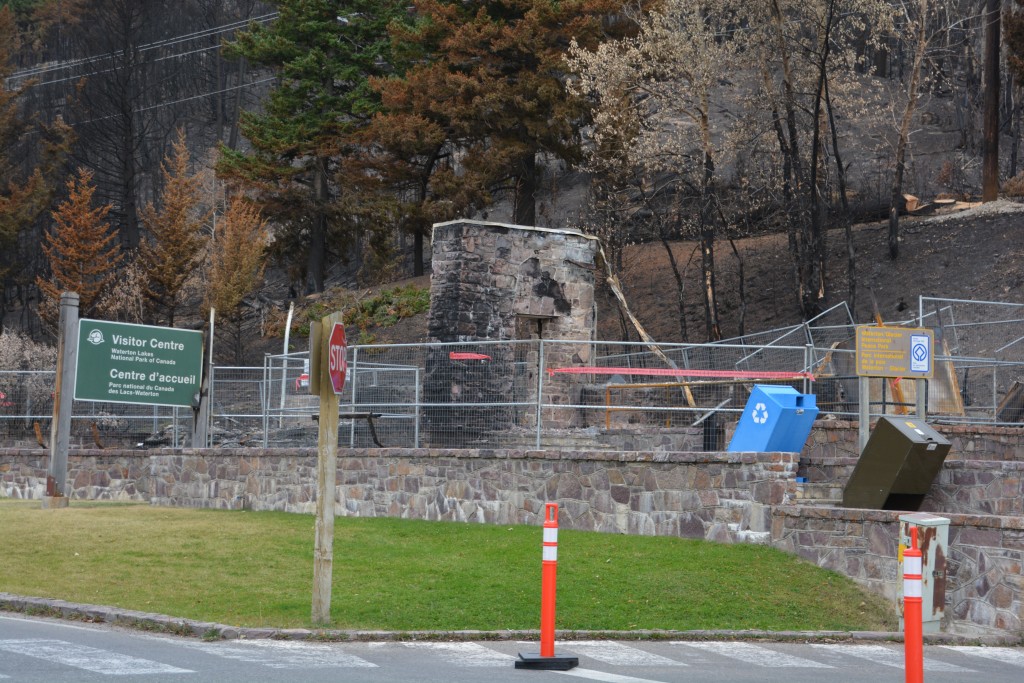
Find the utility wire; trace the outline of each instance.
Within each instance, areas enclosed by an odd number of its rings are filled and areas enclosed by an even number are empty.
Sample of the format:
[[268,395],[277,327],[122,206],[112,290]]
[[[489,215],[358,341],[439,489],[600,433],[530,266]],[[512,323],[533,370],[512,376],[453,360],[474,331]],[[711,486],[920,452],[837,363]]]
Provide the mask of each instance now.
[[[96,70],[56,79],[36,83],[31,87],[38,87],[56,84],[64,82],[76,80],[86,77],[93,77],[102,74],[116,71],[117,67],[111,67],[100,70]],[[163,56],[156,59],[151,64],[171,59],[174,59],[212,50],[219,50],[220,46],[216,45],[197,49],[186,52]]]
[[[279,13],[275,12],[264,15],[234,22],[220,26],[194,32],[139,46],[139,52],[157,49],[181,43],[235,31],[251,23],[268,23],[278,18]],[[28,78],[42,74],[70,69],[86,64],[115,57],[118,53],[112,52],[101,55],[63,61],[57,64],[43,64],[23,69],[13,73],[6,78],[8,85],[11,81]],[[77,75],[48,82],[44,84],[61,82],[79,77]],[[186,52],[176,56],[191,54],[193,52]],[[211,49],[218,46],[212,46],[204,49]]]
[[[158,104],[140,108],[134,109],[132,113],[135,114],[167,106],[171,106],[192,100],[199,99],[240,89],[263,84],[277,79],[276,75],[262,79],[237,85],[227,87],[220,90],[210,91],[168,102],[162,102]],[[79,125],[84,125],[114,118],[119,115],[111,115],[107,116],[70,123],[69,126],[73,128]]]

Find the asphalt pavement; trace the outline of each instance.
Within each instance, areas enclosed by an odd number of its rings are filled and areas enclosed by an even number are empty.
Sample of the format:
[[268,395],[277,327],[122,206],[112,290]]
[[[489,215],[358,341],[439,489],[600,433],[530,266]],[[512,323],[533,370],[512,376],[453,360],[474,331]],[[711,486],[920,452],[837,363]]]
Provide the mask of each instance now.
[[[565,681],[565,677],[613,683],[819,682],[824,679],[854,683],[904,680],[904,650],[899,634],[870,632],[651,631],[607,633],[577,632],[557,634],[556,655],[578,656],[580,666],[565,672],[515,669],[518,653],[538,650],[538,632],[395,632],[247,629],[111,608],[0,594],[0,683],[143,683],[256,683],[285,681],[367,683],[451,683]],[[928,683],[964,682],[1016,683],[1024,679],[1024,651],[1019,638],[1004,636],[958,636],[939,634],[926,636],[924,672]]]

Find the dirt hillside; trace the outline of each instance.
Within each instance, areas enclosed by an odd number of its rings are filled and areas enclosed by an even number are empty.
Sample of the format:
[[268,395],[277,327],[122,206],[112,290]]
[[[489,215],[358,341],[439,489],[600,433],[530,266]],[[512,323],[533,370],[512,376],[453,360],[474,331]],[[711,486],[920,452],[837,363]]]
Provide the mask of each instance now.
[[[921,218],[903,217],[900,258],[894,262],[888,258],[886,222],[853,227],[857,274],[856,323],[868,323],[872,316],[872,292],[884,321],[908,320],[916,314],[919,295],[961,299],[1024,302],[1024,204],[1003,200],[965,210]],[[738,336],[742,311],[746,334],[800,323],[786,234],[777,234],[735,241],[739,260],[725,240],[716,245],[717,280],[723,336]],[[629,248],[624,258],[623,287],[633,312],[654,338],[664,342],[681,341],[675,284],[663,245],[654,242]],[[692,242],[674,243],[675,258],[685,270],[688,342],[706,341],[699,275],[699,257]],[[826,307],[848,299],[845,234],[837,229],[828,234],[829,261],[826,272],[830,286]],[[421,315],[374,333],[379,342],[417,342],[426,340],[426,315]],[[623,338],[613,298],[606,294],[599,298],[599,338],[610,340]],[[427,286],[429,276],[401,282]],[[741,307],[740,260],[742,265],[745,305]]]
[[[916,313],[919,295],[949,298],[1015,302],[1024,302],[1024,243],[1024,205],[1003,200],[966,210],[919,218],[902,218],[900,257],[894,261],[888,258],[888,224],[884,222],[855,226],[853,232],[856,255],[856,290],[855,322],[865,323],[872,321],[872,292],[884,321],[906,320]],[[786,235],[778,234],[736,241],[744,275],[743,288],[746,297],[744,329],[748,333],[790,325],[800,321]],[[661,341],[678,341],[680,336],[674,288],[665,251],[661,244],[647,244],[631,249],[623,276],[628,298],[652,336]],[[739,262],[726,241],[715,248],[723,336],[738,336],[741,312]],[[689,266],[685,278],[692,288],[687,297],[687,324],[690,342],[706,341],[705,328],[699,285],[699,258],[693,243],[676,243],[676,260]],[[845,234],[839,230],[829,232],[827,276],[830,287],[825,307],[849,300]],[[601,331],[604,338],[616,338],[618,323],[605,314]]]

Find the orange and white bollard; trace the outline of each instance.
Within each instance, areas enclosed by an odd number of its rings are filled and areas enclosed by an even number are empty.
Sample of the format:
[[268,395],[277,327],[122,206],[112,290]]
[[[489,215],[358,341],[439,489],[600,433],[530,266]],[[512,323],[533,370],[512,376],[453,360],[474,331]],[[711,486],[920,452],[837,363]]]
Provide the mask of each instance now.
[[923,625],[922,602],[922,553],[918,546],[918,527],[910,526],[911,546],[903,554],[904,578],[903,592],[904,602],[904,630],[906,683],[923,683]]
[[554,503],[547,503],[545,507],[545,517],[543,529],[541,609],[540,653],[520,653],[514,668],[528,668],[554,670],[567,670],[578,666],[578,658],[574,656],[554,656],[557,568],[558,506]]

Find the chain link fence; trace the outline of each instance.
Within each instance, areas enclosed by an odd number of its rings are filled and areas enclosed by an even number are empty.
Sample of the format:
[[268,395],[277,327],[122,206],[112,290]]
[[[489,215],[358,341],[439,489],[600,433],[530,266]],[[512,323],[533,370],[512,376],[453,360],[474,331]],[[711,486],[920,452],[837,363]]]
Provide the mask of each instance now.
[[982,358],[1003,361],[1024,362],[1024,304],[1014,303],[952,299],[921,296],[919,300],[918,325],[936,329],[936,346],[946,355],[968,358]]
[[[547,448],[584,443],[593,448],[644,447],[644,439],[687,450],[723,450],[725,428],[743,409],[754,384],[783,383],[814,396],[821,415],[857,420],[860,383],[855,371],[854,326],[844,305],[829,310],[810,323],[715,344],[660,344],[535,340],[354,346],[347,349],[348,375],[340,400],[339,444],[344,447]],[[938,321],[935,376],[926,382],[870,379],[868,396],[871,415],[915,413],[919,386],[926,391],[925,404],[929,421],[1013,425],[1024,421],[1024,361],[1008,356],[1022,348],[1024,312],[1018,305],[994,304],[1001,315],[978,315],[989,303],[922,299],[924,326]],[[310,393],[308,353],[266,356],[263,367],[214,366],[211,377],[208,446],[316,446],[320,399]],[[192,409],[74,401],[71,443],[86,447],[190,445],[193,416]],[[31,446],[48,440],[53,406],[53,371],[0,371],[0,436],[6,444]],[[952,350],[998,350],[1004,358],[956,353]]]
[[1024,418],[1024,304],[1016,303],[953,299],[920,296],[917,325],[934,328],[940,360],[946,362],[949,389],[946,396],[947,402],[959,406],[964,422],[990,422],[998,424],[1019,424]]
[[[85,401],[73,401],[71,428],[71,442],[86,447],[184,445],[191,429],[192,410],[172,407]],[[0,371],[0,438],[5,444],[30,446],[48,444],[50,439],[56,371]]]

